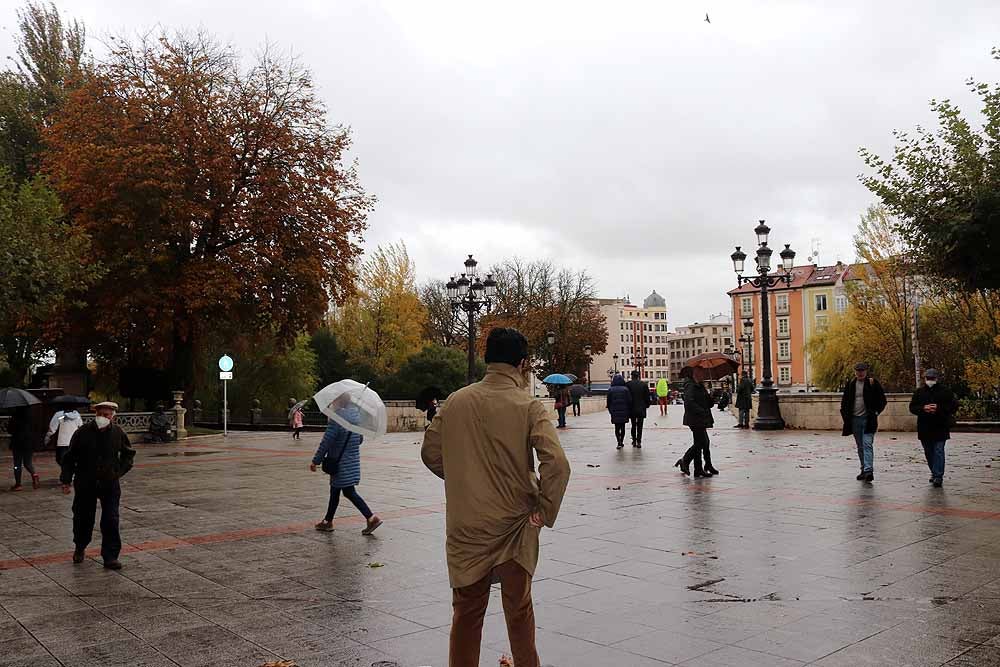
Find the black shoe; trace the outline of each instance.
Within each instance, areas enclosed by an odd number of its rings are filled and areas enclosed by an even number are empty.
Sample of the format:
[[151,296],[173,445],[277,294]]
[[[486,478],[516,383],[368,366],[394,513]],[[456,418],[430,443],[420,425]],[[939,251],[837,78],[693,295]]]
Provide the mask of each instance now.
[[624,448],[624,444],[621,442],[619,442],[617,446],[617,449],[620,450]]
[[85,558],[85,549],[77,547],[74,551],[73,556],[73,564],[79,564],[83,562]]
[[936,488],[941,488],[943,484],[943,480],[941,479],[937,479],[933,480],[933,487]]
[[103,568],[111,570],[121,570],[123,566],[117,559],[113,559],[115,560],[104,561]]
[[713,475],[713,473],[707,468],[703,470],[703,476],[708,477],[714,476]]
[[932,484],[936,481],[934,477],[930,477],[928,481]]
[[712,475],[718,475],[719,471],[712,466],[711,465],[707,465],[704,470]]
[[865,473],[864,481],[868,482],[872,482],[874,480],[874,476],[873,472],[869,472]]
[[683,458],[677,460],[673,466],[680,469],[682,473],[686,476],[690,476],[690,470],[688,465],[684,463]]
[[861,481],[865,480],[866,474],[863,470],[856,478],[856,480]]
[[642,447],[641,442],[637,442],[639,441],[633,443],[633,447],[636,448],[640,448]]
[[712,475],[708,474],[707,474],[703,471],[695,470],[693,476],[694,478],[698,478],[709,477]]

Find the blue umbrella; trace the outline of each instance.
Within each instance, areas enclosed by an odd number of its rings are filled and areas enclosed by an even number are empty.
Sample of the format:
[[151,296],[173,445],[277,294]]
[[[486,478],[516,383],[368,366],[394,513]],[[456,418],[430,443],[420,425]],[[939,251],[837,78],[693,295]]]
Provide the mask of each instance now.
[[573,380],[563,374],[552,374],[544,378],[543,382],[544,384],[561,385],[569,385],[573,384]]

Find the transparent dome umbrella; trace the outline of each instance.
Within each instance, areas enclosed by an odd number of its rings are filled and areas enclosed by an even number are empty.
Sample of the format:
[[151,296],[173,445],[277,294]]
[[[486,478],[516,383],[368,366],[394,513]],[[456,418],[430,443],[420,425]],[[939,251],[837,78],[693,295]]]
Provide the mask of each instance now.
[[379,438],[385,434],[387,429],[387,411],[384,403],[375,391],[353,380],[346,379],[328,385],[315,394],[314,400],[321,412],[348,430],[372,438]]

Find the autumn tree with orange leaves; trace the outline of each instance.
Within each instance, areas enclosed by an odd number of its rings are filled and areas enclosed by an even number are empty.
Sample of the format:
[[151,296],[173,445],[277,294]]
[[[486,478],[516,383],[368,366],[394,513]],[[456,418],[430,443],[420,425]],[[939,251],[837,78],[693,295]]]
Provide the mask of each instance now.
[[87,298],[88,308],[66,312],[65,329],[83,333],[93,355],[114,364],[168,368],[177,386],[191,389],[198,341],[211,337],[261,335],[292,343],[300,332],[318,325],[332,302],[342,302],[352,289],[361,236],[374,200],[361,187],[354,165],[344,162],[351,141],[348,130],[328,122],[326,109],[315,93],[310,72],[294,60],[278,58],[267,49],[247,68],[235,50],[201,34],[170,34],[134,42],[115,40],[111,54],[73,90],[44,136],[48,150],[43,163],[71,221],[94,239],[94,257],[108,272]]

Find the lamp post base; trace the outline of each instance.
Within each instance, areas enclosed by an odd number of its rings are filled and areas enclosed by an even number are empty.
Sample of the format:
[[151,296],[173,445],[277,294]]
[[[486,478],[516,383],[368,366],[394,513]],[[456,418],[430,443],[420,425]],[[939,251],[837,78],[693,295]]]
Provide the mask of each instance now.
[[777,390],[772,387],[762,387],[758,389],[759,397],[757,415],[753,427],[754,430],[781,430],[785,428],[785,423],[780,413],[780,409],[777,394]]

